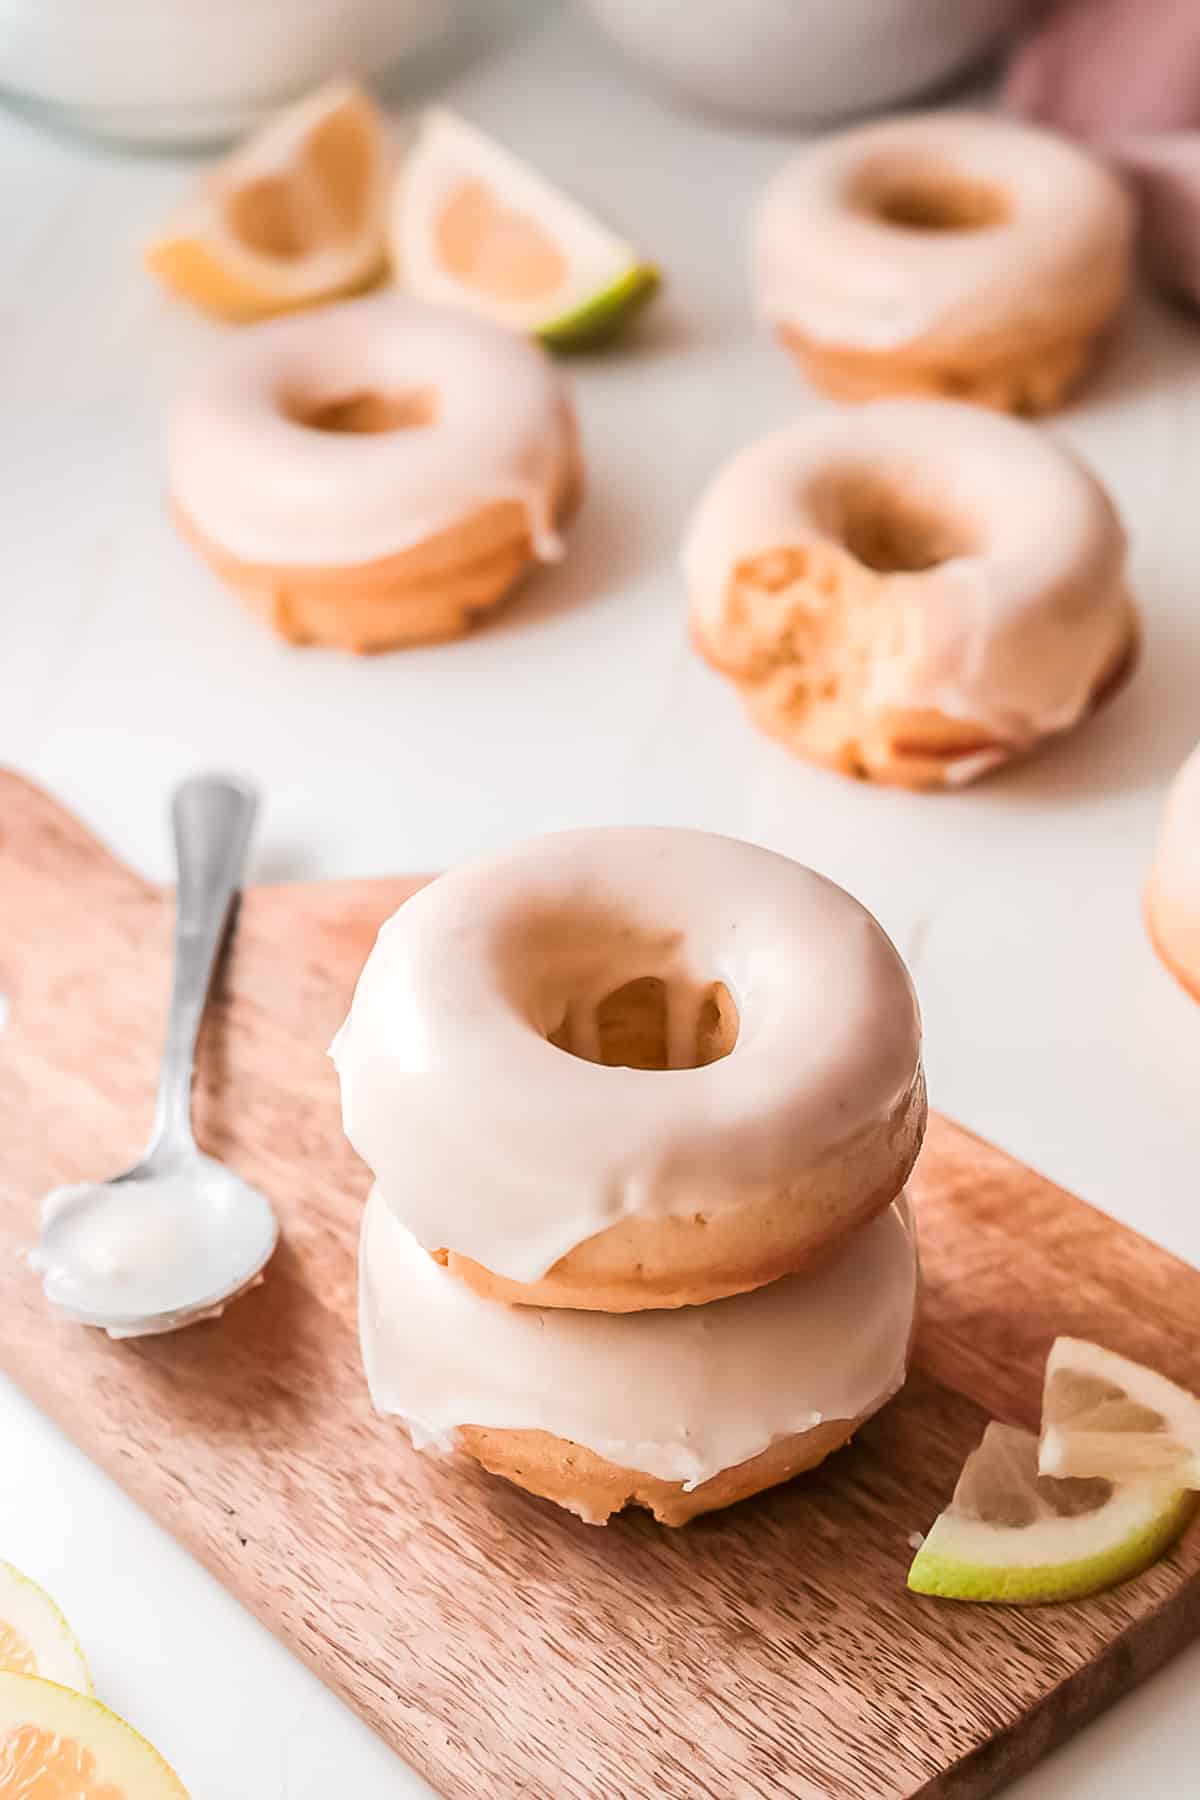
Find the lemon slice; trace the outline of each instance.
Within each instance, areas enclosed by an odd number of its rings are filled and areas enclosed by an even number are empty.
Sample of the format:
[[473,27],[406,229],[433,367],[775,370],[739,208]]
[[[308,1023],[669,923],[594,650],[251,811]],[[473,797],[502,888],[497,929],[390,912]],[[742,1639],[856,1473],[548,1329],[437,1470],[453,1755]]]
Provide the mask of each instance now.
[[240,321],[259,318],[364,287],[383,270],[389,163],[382,120],[371,100],[353,84],[341,82],[326,86],[273,119],[204,177],[198,188],[145,250],[146,265],[165,285],[206,310]]
[[964,1464],[951,1504],[933,1524],[909,1571],[908,1587],[915,1592],[965,1600],[1024,1604],[1078,1598],[1112,1585],[1146,1568],[1180,1533],[1194,1509],[1193,1497],[1175,1485],[1152,1483],[1117,1485],[1102,1479],[1059,1479],[1038,1474],[1038,1439],[1030,1432],[991,1422],[981,1442]]
[[1119,1482],[1149,1478],[1200,1489],[1200,1400],[1161,1375],[1092,1343],[1065,1337],[1056,1340],[1046,1365],[1039,1469],[1045,1475],[1086,1477],[1100,1473]]
[[32,1675],[0,1673],[0,1794],[39,1800],[189,1800],[185,1788],[159,1754],[126,1723],[93,1699]]
[[91,1693],[90,1677],[83,1654],[63,1615],[50,1598],[38,1585],[7,1563],[0,1560],[0,1672],[36,1675],[85,1693]]
[[613,335],[658,287],[658,272],[640,260],[635,251],[542,177],[483,134],[447,110],[433,109],[425,117],[415,144],[396,182],[390,225],[391,255],[400,284],[419,297],[468,311],[516,331],[536,335],[553,347],[571,348],[594,343]]

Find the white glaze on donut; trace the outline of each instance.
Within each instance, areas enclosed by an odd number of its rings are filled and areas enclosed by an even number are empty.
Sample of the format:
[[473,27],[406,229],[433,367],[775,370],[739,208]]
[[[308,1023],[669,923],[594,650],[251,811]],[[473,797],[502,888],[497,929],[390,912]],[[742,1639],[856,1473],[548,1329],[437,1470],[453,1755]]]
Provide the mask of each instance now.
[[1168,794],[1147,893],[1149,917],[1158,948],[1187,986],[1200,997],[1200,744],[1177,773]]
[[885,589],[896,627],[869,668],[865,708],[929,709],[984,726],[1002,743],[1018,748],[1073,725],[1091,703],[1098,682],[1130,637],[1133,617],[1124,577],[1125,539],[1119,519],[1104,489],[1085,467],[1043,432],[1003,415],[947,401],[895,400],[811,417],[750,444],[721,468],[698,503],[685,534],[682,556],[691,607],[700,630],[720,640],[735,568],[746,559],[780,548],[837,544],[837,507],[829,498],[837,479],[865,479],[925,511],[950,520],[965,549],[931,568],[887,575]]
[[[685,1215],[732,1206],[787,1185],[834,1148],[890,1120],[919,1075],[920,1017],[903,962],[875,920],[840,888],[783,857],[734,840],[678,829],[600,829],[551,835],[447,874],[412,898],[382,930],[360,979],[348,1019],[332,1050],[341,1080],[345,1129],[397,1215],[425,1248],[453,1250],[514,1281],[537,1280],[572,1248],[621,1218]],[[733,1052],[706,1066],[652,1070],[600,1066],[547,1041],[568,1014],[583,1033],[599,1001],[625,983],[650,975],[667,981],[674,1035],[690,1042],[708,983],[724,982],[741,1017]]]
[[[390,292],[238,330],[179,400],[169,434],[169,480],[172,496],[203,534],[244,561],[275,566],[339,566],[365,563],[412,547],[493,502],[514,499],[526,507],[535,554],[546,561],[561,553],[552,512],[573,447],[573,419],[565,383],[541,348],[516,334]],[[431,399],[430,422],[383,431],[322,430],[301,422],[304,416],[363,394]]]
[[757,1454],[775,1440],[826,1421],[853,1420],[889,1399],[903,1381],[916,1304],[917,1258],[907,1205],[903,1200],[868,1225],[819,1270],[779,1280],[753,1292],[698,1307],[617,1315],[506,1305],[481,1298],[424,1253],[376,1191],[363,1214],[360,1262],[360,1334],[369,1389],[376,1409],[403,1418],[416,1446],[450,1449],[458,1426],[544,1430],[605,1456],[618,1465],[693,1487]]
[[[932,336],[944,347],[1007,331],[1052,332],[1060,320],[1103,319],[1115,308],[1126,281],[1132,221],[1131,203],[1122,184],[1097,158],[1050,133],[996,116],[940,111],[884,120],[819,140],[795,154],[766,186],[753,220],[753,262],[760,309],[773,324],[791,326],[816,343],[865,350],[891,351]],[[1002,191],[1008,202],[1008,217],[973,229],[920,229],[889,223],[874,214],[862,194],[889,167],[949,172],[967,182]]]

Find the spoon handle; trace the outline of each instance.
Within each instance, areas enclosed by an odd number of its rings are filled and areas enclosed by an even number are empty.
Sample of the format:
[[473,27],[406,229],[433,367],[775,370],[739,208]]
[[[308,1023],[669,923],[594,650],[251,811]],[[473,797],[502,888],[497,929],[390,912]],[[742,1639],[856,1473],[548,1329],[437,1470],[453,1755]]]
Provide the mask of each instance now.
[[203,775],[186,780],[174,793],[171,818],[177,873],[177,903],[174,946],[174,971],[150,1154],[191,1146],[193,1141],[190,1120],[192,1079],[197,1038],[217,958],[235,900],[258,807],[258,793],[249,783],[214,775]]

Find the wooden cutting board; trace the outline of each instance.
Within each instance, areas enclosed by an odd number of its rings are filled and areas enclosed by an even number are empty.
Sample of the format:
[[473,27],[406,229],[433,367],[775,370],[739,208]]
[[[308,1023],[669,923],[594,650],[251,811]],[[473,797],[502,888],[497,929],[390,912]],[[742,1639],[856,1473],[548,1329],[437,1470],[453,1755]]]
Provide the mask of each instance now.
[[1086,1603],[1023,1612],[943,1604],[906,1593],[911,1533],[929,1526],[989,1414],[1035,1423],[1043,1354],[1059,1331],[1093,1337],[1200,1389],[1200,1275],[953,1125],[934,1120],[916,1181],[927,1288],[915,1373],[901,1398],[818,1473],[673,1534],[639,1513],[597,1530],[472,1469],[413,1454],[395,1424],[373,1418],[361,1376],[355,1329],[355,1237],[368,1177],[340,1136],[336,1083],[325,1054],[377,925],[418,884],[410,879],[250,890],[203,1045],[196,1108],[200,1141],[271,1195],[285,1231],[266,1283],[219,1320],[170,1337],[123,1344],[49,1319],[18,1252],[34,1235],[37,1196],[55,1184],[117,1169],[134,1158],[148,1127],[167,976],[172,898],[119,865],[69,816],[20,777],[0,773],[0,982],[13,1007],[0,1050],[0,1362],[42,1408],[445,1795],[550,1800],[937,1800],[989,1795],[1200,1632],[1200,1529],[1140,1579]]

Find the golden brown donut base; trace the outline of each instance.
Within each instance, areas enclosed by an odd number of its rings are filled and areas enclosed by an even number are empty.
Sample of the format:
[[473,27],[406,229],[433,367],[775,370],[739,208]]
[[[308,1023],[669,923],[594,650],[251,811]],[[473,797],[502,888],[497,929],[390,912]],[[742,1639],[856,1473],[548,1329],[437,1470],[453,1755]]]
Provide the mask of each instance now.
[[[853,777],[920,791],[958,786],[1037,748],[998,740],[985,725],[922,709],[867,710],[863,696],[873,658],[889,653],[878,601],[880,576],[833,543],[805,549],[788,547],[746,561],[734,571],[725,615],[729,623],[719,641],[692,617],[693,644],[712,667],[734,683],[754,724],[798,755]],[[1135,667],[1140,641],[1136,615],[1130,602],[1128,632],[1095,682],[1087,715],[1118,692]]]
[[923,1138],[927,1108],[923,1073],[888,1123],[836,1148],[789,1190],[753,1196],[740,1206],[705,1212],[700,1203],[693,1214],[657,1218],[633,1217],[622,1220],[575,1247],[536,1282],[520,1283],[495,1274],[471,1259],[441,1248],[434,1257],[484,1298],[510,1303],[618,1313],[697,1305],[745,1292],[812,1266],[893,1202],[910,1174]]
[[1196,926],[1195,939],[1198,960],[1193,964],[1189,959],[1179,957],[1168,945],[1177,935],[1169,928],[1165,930],[1156,908],[1153,877],[1144,896],[1143,911],[1146,928],[1152,946],[1161,963],[1192,999],[1200,1002],[1200,922]]
[[701,1514],[733,1504],[813,1468],[848,1441],[870,1413],[852,1421],[828,1421],[808,1431],[781,1438],[753,1458],[721,1472],[688,1493],[681,1484],[622,1467],[573,1442],[539,1430],[512,1430],[464,1426],[455,1433],[458,1448],[491,1472],[576,1514],[587,1523],[600,1525],[628,1505],[647,1507],[661,1524],[680,1527]]
[[819,343],[792,326],[781,326],[779,335],[814,385],[837,399],[854,402],[909,395],[956,399],[1032,418],[1056,409],[1081,384],[1099,355],[1108,321],[1091,320],[1050,336],[1031,336],[1027,333],[996,333],[965,345],[939,344],[932,338],[902,348],[879,351]]
[[[332,567],[276,566],[243,561],[204,533],[176,500],[171,514],[181,535],[210,565],[222,581],[279,635],[295,645],[322,645],[366,654],[460,637],[502,601],[535,558],[525,506],[509,500],[485,504],[462,521],[401,552],[366,563]],[[565,469],[554,513],[560,524],[572,513],[583,485],[578,459]]]

